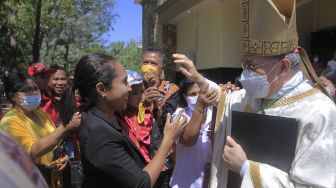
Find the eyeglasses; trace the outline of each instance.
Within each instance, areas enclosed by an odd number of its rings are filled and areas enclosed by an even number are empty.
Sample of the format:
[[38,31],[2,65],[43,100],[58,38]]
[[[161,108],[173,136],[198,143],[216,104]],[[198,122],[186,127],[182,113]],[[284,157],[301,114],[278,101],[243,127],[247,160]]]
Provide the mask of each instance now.
[[266,65],[270,63],[269,62],[258,65],[254,65],[250,63],[247,63],[241,62],[241,65],[243,69],[247,69],[253,71],[254,71],[258,68]]
[[31,95],[40,93],[40,91],[38,87],[25,87],[20,89],[19,88],[18,92],[24,92],[26,94]]

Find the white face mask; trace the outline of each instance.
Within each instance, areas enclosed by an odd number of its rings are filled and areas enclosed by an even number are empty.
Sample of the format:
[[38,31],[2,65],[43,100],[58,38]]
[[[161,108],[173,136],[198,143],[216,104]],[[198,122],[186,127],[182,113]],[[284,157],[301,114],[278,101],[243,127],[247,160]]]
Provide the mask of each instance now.
[[188,96],[190,97],[186,97],[186,101],[188,105],[188,107],[192,110],[194,110],[195,106],[196,105],[198,96]]
[[254,98],[266,98],[269,92],[271,86],[277,79],[277,78],[273,80],[271,84],[269,83],[267,79],[269,74],[274,70],[277,64],[275,64],[272,69],[271,69],[267,75],[262,75],[252,71],[248,69],[244,69],[241,75],[240,81],[248,96]]

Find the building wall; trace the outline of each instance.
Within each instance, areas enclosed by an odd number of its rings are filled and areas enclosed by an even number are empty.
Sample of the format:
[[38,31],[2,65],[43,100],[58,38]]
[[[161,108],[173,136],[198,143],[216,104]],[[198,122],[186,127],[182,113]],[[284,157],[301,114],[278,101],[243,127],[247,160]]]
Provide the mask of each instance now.
[[335,11],[336,5],[336,1],[334,0],[319,0],[318,8],[318,12],[317,19],[318,21],[317,25],[318,29],[323,29],[327,28],[334,27],[336,26],[336,15]]
[[299,42],[301,46],[308,50],[311,46],[311,33],[330,28],[336,27],[336,16],[335,12],[336,2],[335,0],[312,0],[297,7],[297,23],[299,38]]
[[227,68],[240,68],[240,28],[239,2],[230,0],[219,2],[203,9],[191,12],[190,14],[181,19],[176,23],[177,29],[177,52],[186,54],[191,58],[195,60],[196,66],[199,69],[207,69],[224,67]]
[[[176,52],[186,54],[195,62],[198,69],[211,76],[215,76],[219,80],[226,80],[225,76],[232,74],[229,79],[238,74],[240,70],[240,1],[236,0],[194,0],[191,6],[182,11],[176,16],[171,9],[176,10],[174,6],[178,1],[174,0],[170,0],[173,6],[166,6],[167,10],[162,6],[158,14],[160,18],[163,14],[165,19],[159,21],[158,25],[171,24],[176,26]],[[336,28],[336,15],[333,10],[336,6],[336,0],[303,0],[298,1],[297,12],[297,22],[300,46],[304,47],[308,52],[311,48],[311,33],[330,28]],[[217,74],[216,70],[221,70],[222,74]],[[175,69],[170,69],[173,75]]]
[[196,46],[197,42],[197,16],[193,14],[193,15],[188,16],[183,19],[178,23],[176,24],[177,44],[177,53],[181,53],[186,54],[192,59],[194,60],[194,55],[196,54],[197,50]]

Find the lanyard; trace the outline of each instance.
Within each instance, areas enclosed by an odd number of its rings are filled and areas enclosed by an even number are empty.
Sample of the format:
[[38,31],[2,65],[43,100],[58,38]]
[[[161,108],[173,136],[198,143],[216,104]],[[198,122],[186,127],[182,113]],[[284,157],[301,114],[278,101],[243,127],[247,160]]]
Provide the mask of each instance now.
[[281,99],[286,95],[291,92],[296,88],[302,83],[304,82],[304,79],[302,79],[299,83],[294,86],[286,91],[281,95],[275,99],[274,99],[268,103],[268,104],[261,108],[261,110],[257,113],[260,114],[265,114],[264,110],[270,107],[275,103]]

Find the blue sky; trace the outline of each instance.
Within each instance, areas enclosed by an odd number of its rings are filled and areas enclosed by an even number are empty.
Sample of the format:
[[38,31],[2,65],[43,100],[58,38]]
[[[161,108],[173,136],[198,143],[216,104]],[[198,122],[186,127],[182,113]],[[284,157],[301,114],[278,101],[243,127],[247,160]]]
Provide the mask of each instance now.
[[130,39],[141,40],[142,38],[142,10],[141,5],[137,4],[134,3],[134,0],[115,0],[116,4],[114,10],[111,10],[115,13],[119,15],[119,16],[116,20],[116,21],[113,25],[114,30],[112,30],[103,37],[108,41],[108,43],[112,42],[121,41],[129,41]]

